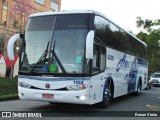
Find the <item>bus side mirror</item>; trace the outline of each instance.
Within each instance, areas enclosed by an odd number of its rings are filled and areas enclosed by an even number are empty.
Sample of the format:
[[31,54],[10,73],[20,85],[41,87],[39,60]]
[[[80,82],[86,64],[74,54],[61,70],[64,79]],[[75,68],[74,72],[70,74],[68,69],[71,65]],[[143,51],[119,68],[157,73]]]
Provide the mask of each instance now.
[[93,48],[94,36],[95,34],[93,30],[92,30],[87,34],[86,43],[86,59],[93,59]]
[[8,42],[7,49],[8,56],[10,60],[14,60],[14,44],[17,39],[20,39],[20,34],[16,34],[14,35],[10,38]]

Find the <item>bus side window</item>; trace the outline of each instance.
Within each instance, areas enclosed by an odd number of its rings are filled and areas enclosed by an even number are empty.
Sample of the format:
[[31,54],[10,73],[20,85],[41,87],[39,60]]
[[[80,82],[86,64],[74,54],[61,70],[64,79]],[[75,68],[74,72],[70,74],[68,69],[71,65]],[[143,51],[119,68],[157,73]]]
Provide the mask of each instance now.
[[100,45],[99,46],[96,42],[94,45],[94,49],[93,53],[94,51],[93,58],[92,67],[93,67],[92,71],[93,75],[95,73],[97,73],[104,70],[106,66],[106,59],[105,61],[106,57],[106,49]]
[[101,71],[105,70],[106,66],[106,48],[105,47],[101,47],[100,50],[101,51],[100,56],[100,69]]
[[100,55],[99,52],[100,52],[99,49],[99,45],[98,44],[94,44],[94,49],[93,53],[94,51],[93,56],[93,65],[92,63],[93,69],[93,73],[98,72],[100,69],[99,58],[100,60],[99,55]]

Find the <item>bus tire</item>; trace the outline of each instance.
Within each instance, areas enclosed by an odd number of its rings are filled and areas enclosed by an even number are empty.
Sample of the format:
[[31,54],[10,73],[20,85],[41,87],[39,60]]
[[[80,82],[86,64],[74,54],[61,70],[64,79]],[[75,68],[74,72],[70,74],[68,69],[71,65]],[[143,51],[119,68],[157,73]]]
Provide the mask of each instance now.
[[56,104],[53,102],[49,102],[49,104]]
[[135,93],[136,96],[139,96],[141,91],[141,85],[142,87],[141,78],[138,82],[137,91]]
[[108,83],[107,85],[105,85],[103,94],[103,98],[102,102],[99,103],[99,107],[101,108],[105,108],[108,107],[109,104],[111,100],[111,95],[112,97],[110,89],[109,90],[110,87]]

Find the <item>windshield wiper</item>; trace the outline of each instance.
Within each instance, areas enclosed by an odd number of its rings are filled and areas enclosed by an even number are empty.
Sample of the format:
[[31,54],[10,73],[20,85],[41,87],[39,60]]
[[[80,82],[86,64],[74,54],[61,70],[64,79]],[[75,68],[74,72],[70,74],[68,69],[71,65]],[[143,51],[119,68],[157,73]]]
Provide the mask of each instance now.
[[[33,73],[34,69],[36,68],[39,63],[41,63],[46,60],[46,58],[49,52],[48,49],[50,41],[49,40],[46,48],[46,49],[42,55],[33,67],[30,73]],[[52,59],[54,57],[59,66],[64,74],[68,74],[67,73],[59,59],[56,54],[54,50],[51,51],[53,55],[52,54]],[[49,61],[50,57],[49,59],[48,57],[48,63]]]
[[52,57],[53,57],[53,55],[56,60],[59,66],[64,74],[68,74],[67,73],[65,69],[57,56],[54,50],[52,50],[52,55],[53,53]]
[[49,51],[48,50],[49,45],[50,41],[49,40],[46,48],[46,49],[42,55],[36,63],[31,70],[30,74],[31,73],[32,73],[34,69],[35,69],[38,64],[45,60],[46,60],[46,58],[48,54]]

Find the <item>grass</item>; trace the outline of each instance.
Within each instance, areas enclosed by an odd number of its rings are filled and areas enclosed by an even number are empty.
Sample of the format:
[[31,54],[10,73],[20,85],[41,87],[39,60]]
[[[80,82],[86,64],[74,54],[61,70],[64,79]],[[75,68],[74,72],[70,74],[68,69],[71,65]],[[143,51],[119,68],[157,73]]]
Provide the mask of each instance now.
[[12,95],[17,94],[18,90],[17,89],[17,85],[18,79],[16,78],[11,79],[7,78],[0,78],[0,96],[8,95]]
[[15,97],[19,95],[16,93],[14,94],[2,95],[0,95],[0,99],[2,98],[6,98]]

